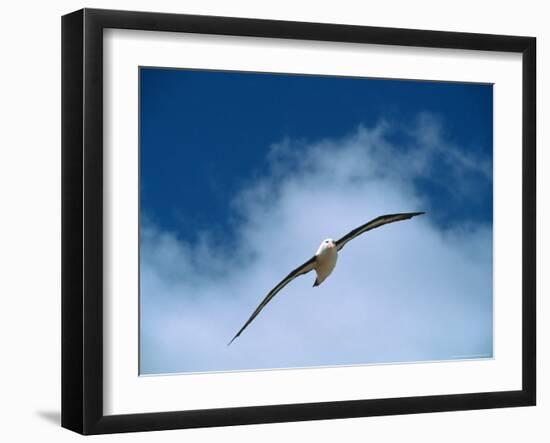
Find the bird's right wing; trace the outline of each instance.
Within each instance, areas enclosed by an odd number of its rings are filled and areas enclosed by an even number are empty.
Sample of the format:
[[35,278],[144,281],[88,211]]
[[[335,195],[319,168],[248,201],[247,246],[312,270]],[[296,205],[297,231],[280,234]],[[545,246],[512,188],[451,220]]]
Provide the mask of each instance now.
[[236,339],[255,318],[260,312],[271,300],[275,295],[291,281],[295,278],[299,276],[307,273],[314,269],[315,266],[316,256],[313,257],[297,268],[292,271],[281,281],[271,290],[242,327],[228,344],[228,346]]

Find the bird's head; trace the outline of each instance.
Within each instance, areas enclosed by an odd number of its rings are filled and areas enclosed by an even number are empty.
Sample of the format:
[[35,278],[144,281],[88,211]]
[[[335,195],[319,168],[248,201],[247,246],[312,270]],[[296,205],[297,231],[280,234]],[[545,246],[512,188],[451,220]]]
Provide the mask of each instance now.
[[324,240],[323,240],[319,248],[317,253],[320,253],[324,251],[329,249],[336,248],[336,243],[333,239],[329,238]]

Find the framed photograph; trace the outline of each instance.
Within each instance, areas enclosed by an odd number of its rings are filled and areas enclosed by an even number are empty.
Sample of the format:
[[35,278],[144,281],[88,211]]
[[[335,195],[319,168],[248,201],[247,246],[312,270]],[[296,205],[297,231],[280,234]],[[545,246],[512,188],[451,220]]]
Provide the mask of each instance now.
[[83,434],[93,434],[536,405],[536,278],[535,38],[221,17],[84,9],[62,17],[62,426]]

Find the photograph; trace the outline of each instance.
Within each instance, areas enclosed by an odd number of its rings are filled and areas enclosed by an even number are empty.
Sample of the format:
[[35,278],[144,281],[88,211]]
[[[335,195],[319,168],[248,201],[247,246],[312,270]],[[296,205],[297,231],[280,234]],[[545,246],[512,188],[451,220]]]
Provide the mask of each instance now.
[[[153,11],[83,8],[61,16],[61,426],[84,435],[302,422],[309,437],[328,420],[344,427],[364,416],[375,424],[406,419],[420,436],[429,428],[438,439],[449,429],[475,429],[475,423],[453,426],[465,417],[476,417],[489,431],[482,437],[490,439],[509,409],[524,408],[524,417],[538,417],[537,366],[537,227],[541,212],[537,207],[537,135],[537,32],[514,21],[514,27],[498,27],[489,10],[462,21],[479,19],[476,26],[378,21],[370,15],[354,24],[334,16],[296,15],[293,2],[292,14],[266,17],[232,11]],[[391,425],[373,436],[386,434],[403,428]],[[529,420],[517,429],[538,430]]]
[[336,76],[281,72],[257,72],[139,66],[139,363],[139,376],[220,372],[280,370],[365,365],[400,364],[494,359],[493,237],[493,84],[486,83]]

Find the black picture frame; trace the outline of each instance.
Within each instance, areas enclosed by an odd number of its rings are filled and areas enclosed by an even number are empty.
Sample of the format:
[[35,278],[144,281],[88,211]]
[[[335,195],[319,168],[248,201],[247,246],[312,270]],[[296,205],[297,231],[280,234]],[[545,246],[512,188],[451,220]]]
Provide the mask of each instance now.
[[[294,421],[525,406],[536,405],[536,38],[525,37],[402,29],[174,14],[84,9],[62,16],[62,426],[82,434],[95,434]],[[462,394],[261,406],[120,415],[103,415],[103,336],[102,332],[103,234],[103,150],[102,146],[103,128],[103,30],[108,28],[244,36],[439,48],[449,48],[522,53],[522,143],[523,173],[522,206],[522,389],[514,391],[466,393]]]

